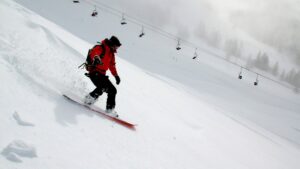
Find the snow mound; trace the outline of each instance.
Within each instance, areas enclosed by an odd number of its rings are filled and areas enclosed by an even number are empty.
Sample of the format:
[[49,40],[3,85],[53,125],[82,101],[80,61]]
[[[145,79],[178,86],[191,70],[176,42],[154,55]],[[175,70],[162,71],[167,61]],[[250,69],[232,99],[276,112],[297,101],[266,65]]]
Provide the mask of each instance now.
[[7,147],[3,149],[2,154],[4,156],[9,160],[15,162],[22,162],[21,158],[24,157],[28,158],[32,158],[37,157],[37,155],[36,150],[34,146],[27,143],[21,140],[15,140],[11,142]]

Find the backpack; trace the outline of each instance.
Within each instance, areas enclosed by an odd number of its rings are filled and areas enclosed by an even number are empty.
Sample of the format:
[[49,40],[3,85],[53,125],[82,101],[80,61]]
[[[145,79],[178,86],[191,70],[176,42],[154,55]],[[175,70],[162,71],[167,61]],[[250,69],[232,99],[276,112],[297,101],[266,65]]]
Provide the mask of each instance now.
[[93,50],[97,47],[100,46],[102,48],[102,52],[100,56],[101,60],[104,56],[105,54],[105,49],[104,44],[103,46],[100,42],[99,44],[95,45],[93,48],[89,49],[86,60],[86,63],[89,65],[93,65],[93,59],[92,61],[90,55]]
[[86,59],[87,60],[78,67],[78,68],[82,68],[82,67],[86,69],[88,71],[90,71],[95,65],[94,66],[94,62],[91,58],[91,53],[96,47],[100,46],[102,49],[102,54],[101,52],[100,58],[103,58],[105,54],[105,49],[104,45],[102,45],[99,41],[98,44],[96,44],[93,48],[89,49]]

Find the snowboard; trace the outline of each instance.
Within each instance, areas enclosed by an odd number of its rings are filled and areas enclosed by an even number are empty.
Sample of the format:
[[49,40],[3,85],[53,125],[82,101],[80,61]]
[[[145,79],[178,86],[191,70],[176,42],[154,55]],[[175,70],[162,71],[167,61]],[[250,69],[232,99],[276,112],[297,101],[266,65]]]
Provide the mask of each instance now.
[[102,109],[93,105],[88,105],[84,104],[83,99],[77,96],[69,94],[63,94],[63,98],[64,97],[68,100],[76,104],[84,107],[87,108],[87,109],[97,113],[103,117],[114,122],[123,126],[129,129],[134,130],[135,130],[135,128],[136,124],[133,124],[124,120],[120,119],[119,117],[115,117],[109,114],[108,114]]

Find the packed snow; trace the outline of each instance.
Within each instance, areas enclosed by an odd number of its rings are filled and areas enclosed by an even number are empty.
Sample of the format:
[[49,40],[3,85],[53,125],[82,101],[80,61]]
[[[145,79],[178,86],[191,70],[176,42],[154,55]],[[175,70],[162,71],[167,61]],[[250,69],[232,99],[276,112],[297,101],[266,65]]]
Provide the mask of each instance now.
[[[298,169],[300,165],[300,96],[292,91],[265,79],[260,79],[258,86],[254,86],[255,75],[246,72],[242,81],[237,78],[238,68],[226,64],[203,50],[199,49],[201,60],[195,61],[186,57],[187,51],[175,52],[173,43],[149,31],[142,43],[138,37],[132,38],[135,32],[133,26],[124,29],[116,26],[120,20],[111,18],[96,24],[100,34],[93,40],[97,41],[114,34],[120,38],[123,45],[118,52],[117,66],[121,79],[121,84],[117,86],[117,110],[122,119],[137,124],[136,131],[129,130],[81,106],[73,104],[61,96],[69,92],[83,97],[95,87],[84,74],[84,70],[76,68],[85,60],[87,51],[94,45],[77,37],[76,32],[70,33],[63,25],[59,26],[25,7],[10,0],[1,0],[0,5],[0,18],[2,22],[0,26],[0,74],[1,80],[0,97],[0,168],[7,169],[21,168],[26,169],[38,168],[51,169],[80,169],[85,168],[94,169],[98,168],[113,169],[125,168],[132,169],[180,169],[184,168],[225,169]],[[83,13],[89,9],[83,6],[64,7],[70,11],[75,8]],[[106,99],[104,94],[95,105],[104,108]],[[65,17],[58,12],[52,11],[54,17]],[[94,22],[86,17],[85,24]],[[61,5],[71,5],[66,0]],[[70,26],[85,27],[79,24]],[[105,22],[106,27],[99,28]]]

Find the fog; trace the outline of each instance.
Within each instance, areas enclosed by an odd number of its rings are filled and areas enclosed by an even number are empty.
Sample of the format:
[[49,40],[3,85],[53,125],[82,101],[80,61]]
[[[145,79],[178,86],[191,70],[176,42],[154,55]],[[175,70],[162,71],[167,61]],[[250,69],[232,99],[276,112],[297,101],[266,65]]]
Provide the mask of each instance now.
[[[81,3],[87,2],[93,9],[96,4],[100,13],[105,7],[105,12],[113,13],[120,17],[123,12],[128,20],[135,18],[141,21],[168,32],[182,40],[181,48],[188,44],[184,40],[194,43],[192,53],[195,47],[201,47],[203,41],[209,46],[219,49],[213,51],[218,51],[227,59],[258,73],[286,82],[300,89],[300,0],[186,0],[124,0],[81,0]],[[71,27],[70,30],[84,39],[88,39],[92,33],[89,31],[84,31]],[[46,3],[41,0],[35,0],[39,2],[31,2],[34,0],[16,0],[31,3],[35,3],[36,9],[43,14],[43,6]],[[56,4],[52,4],[52,9],[58,8]],[[146,35],[148,30],[146,25],[145,29]],[[65,23],[59,23],[66,26]],[[144,25],[143,22],[138,24]],[[46,16],[51,17],[51,15]]]
[[135,16],[151,24],[165,28],[170,27],[177,28],[174,30],[169,29],[174,34],[185,39],[193,37],[203,38],[209,34],[217,34],[223,38],[234,38],[238,37],[236,30],[242,31],[259,41],[276,48],[280,52],[286,57],[289,57],[292,61],[296,61],[300,66],[300,0],[190,0],[186,1],[182,0],[128,0],[124,1],[118,0],[105,0],[101,3],[109,4],[131,16]]

